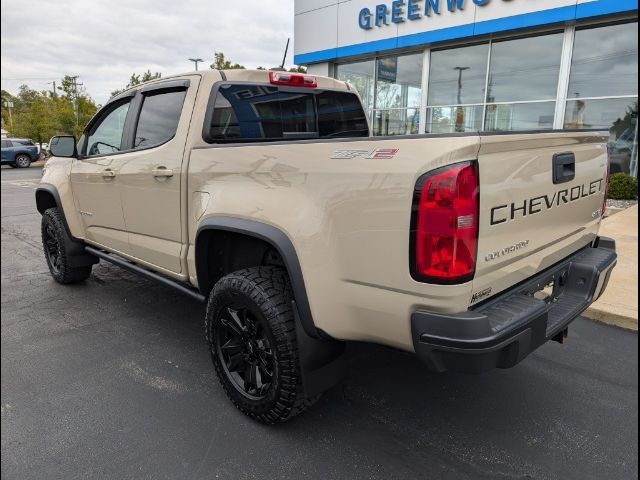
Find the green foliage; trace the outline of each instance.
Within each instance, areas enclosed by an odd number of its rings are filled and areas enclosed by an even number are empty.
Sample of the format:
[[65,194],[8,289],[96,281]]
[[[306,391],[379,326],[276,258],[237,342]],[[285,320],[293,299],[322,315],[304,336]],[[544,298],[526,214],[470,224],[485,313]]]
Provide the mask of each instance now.
[[306,74],[307,72],[307,68],[302,66],[296,66],[298,67],[293,67],[289,69],[289,72],[296,73]]
[[[47,142],[53,135],[74,135],[79,138],[84,126],[95,113],[97,108],[93,100],[76,84],[74,85],[73,77],[65,76],[59,88],[61,95],[45,91],[40,92],[30,89],[26,84],[20,87],[17,95],[13,96],[6,91],[2,91],[2,117],[3,125],[9,132],[10,136],[29,138],[38,143]],[[7,101],[14,102],[10,117],[8,110],[3,103]],[[76,105],[78,114],[76,115]]]
[[220,70],[243,69],[245,69],[245,67],[237,63],[233,63],[225,58],[224,53],[220,52],[214,52],[214,62],[210,66],[211,69]]
[[637,179],[625,173],[617,173],[610,176],[608,192],[608,198],[616,200],[635,200],[638,196],[638,183]]
[[148,69],[147,71],[141,74],[132,73],[128,83],[125,88],[111,92],[111,98],[121,93],[129,88],[136,86],[142,83],[156,79],[161,78],[161,73],[157,72],[153,73]]
[[635,129],[636,124],[638,115],[638,101],[634,102],[626,108],[624,117],[618,119],[614,121],[612,126],[610,130],[612,134],[615,134],[615,138],[619,137],[626,131]]

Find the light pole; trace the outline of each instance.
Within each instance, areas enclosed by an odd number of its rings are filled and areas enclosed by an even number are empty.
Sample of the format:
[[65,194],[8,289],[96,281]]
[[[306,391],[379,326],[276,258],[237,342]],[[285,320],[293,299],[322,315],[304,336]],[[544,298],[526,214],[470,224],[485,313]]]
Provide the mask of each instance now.
[[188,60],[192,62],[194,62],[195,66],[195,71],[198,71],[198,63],[203,62],[203,59],[199,58],[189,58]]
[[457,99],[457,103],[459,104],[463,103],[461,101],[462,79],[462,72],[466,70],[470,69],[470,67],[462,67],[458,66],[453,68],[455,69],[453,70],[458,70],[458,88]]
[[46,84],[52,84],[53,86],[52,97],[56,97],[57,96],[56,87],[56,81],[51,81],[53,82],[49,82]]
[[462,81],[462,72],[466,70],[470,69],[470,67],[462,67],[458,66],[453,68],[458,71],[458,81],[457,100],[458,108],[457,106],[455,127],[456,131],[460,132],[464,131],[463,124],[464,126],[464,109],[460,106],[462,103],[461,99]]
[[14,106],[14,103],[11,101],[5,101],[4,104],[7,109],[9,114],[9,119],[10,127],[13,131],[12,111],[11,113],[11,111]]

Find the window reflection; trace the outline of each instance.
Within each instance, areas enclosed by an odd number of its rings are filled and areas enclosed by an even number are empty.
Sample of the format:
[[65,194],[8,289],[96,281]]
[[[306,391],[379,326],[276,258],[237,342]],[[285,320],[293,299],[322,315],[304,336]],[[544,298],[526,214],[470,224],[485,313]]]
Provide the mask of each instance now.
[[427,110],[427,116],[426,133],[446,133],[457,132],[478,131],[482,129],[482,122],[483,106],[467,106],[435,107]]
[[580,30],[576,30],[568,94],[569,98],[638,95],[638,23],[629,23],[625,24]]
[[428,101],[428,105],[452,105],[482,103],[484,99],[484,94],[489,44],[478,45],[431,52],[431,56]]
[[393,110],[380,110],[374,112],[373,124],[374,136],[406,135],[419,133],[419,109],[395,109]]
[[337,65],[336,79],[347,82],[358,92],[361,97],[365,110],[373,108],[375,64],[374,60],[359,62]]
[[419,107],[421,103],[421,91],[423,58],[421,54],[396,57],[386,57],[377,60],[377,80],[375,102],[375,109],[381,109]]
[[609,149],[611,156],[611,173],[617,173],[621,172],[635,174],[637,161],[637,129],[638,99],[613,99],[571,100],[567,102],[565,117],[565,128],[589,128],[606,130],[610,131]]
[[563,33],[555,34],[504,41],[493,43],[492,47],[487,96],[487,102],[510,102],[556,99],[562,49]]
[[555,108],[555,102],[544,102],[542,103],[524,103],[489,105],[487,107],[485,124],[484,129],[488,131],[508,131],[541,130],[552,129],[553,125]]

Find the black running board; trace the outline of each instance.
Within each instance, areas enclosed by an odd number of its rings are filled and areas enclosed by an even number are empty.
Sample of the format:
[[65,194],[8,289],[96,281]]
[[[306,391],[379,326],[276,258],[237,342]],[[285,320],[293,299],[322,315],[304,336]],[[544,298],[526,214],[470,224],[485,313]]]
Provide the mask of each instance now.
[[122,268],[134,273],[172,288],[202,303],[206,303],[206,297],[200,294],[194,289],[189,288],[178,282],[146,269],[115,255],[104,252],[85,245],[85,251],[88,253]]

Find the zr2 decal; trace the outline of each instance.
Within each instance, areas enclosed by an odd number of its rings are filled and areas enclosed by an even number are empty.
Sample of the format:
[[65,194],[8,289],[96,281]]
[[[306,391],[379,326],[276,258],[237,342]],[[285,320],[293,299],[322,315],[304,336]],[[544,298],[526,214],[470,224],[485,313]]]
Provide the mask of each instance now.
[[383,149],[369,150],[339,150],[335,151],[331,159],[353,159],[357,158],[374,159],[393,159],[400,149],[388,148]]

